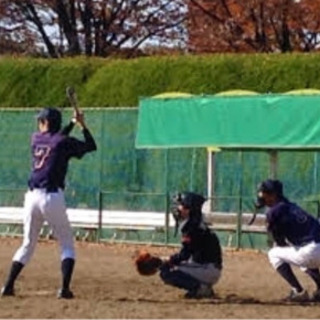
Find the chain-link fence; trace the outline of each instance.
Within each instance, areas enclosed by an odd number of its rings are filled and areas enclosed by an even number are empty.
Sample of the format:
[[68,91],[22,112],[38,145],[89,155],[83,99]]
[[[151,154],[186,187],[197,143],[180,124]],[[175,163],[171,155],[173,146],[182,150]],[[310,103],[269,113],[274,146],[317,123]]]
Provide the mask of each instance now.
[[[168,212],[169,199],[175,192],[189,190],[206,195],[212,189],[210,208],[217,220],[219,211],[229,216],[233,224],[232,230],[236,230],[237,236],[225,241],[233,246],[243,246],[245,236],[238,228],[246,224],[241,220],[248,218],[252,212],[257,184],[267,178],[276,175],[284,184],[285,195],[291,200],[300,204],[318,217],[320,194],[319,173],[320,159],[318,151],[278,151],[274,157],[275,151],[258,151],[224,150],[215,154],[215,162],[208,165],[206,148],[154,149],[139,150],[135,148],[138,108],[121,108],[117,109],[92,109],[84,110],[88,125],[96,140],[99,149],[95,152],[87,155],[79,161],[75,159],[70,162],[65,191],[68,208],[86,211],[94,210],[101,213],[100,218],[105,220],[109,211],[123,215],[131,214],[130,219],[141,219],[134,216],[134,212],[149,212],[158,213],[163,224],[157,228],[150,229],[143,237],[134,231],[119,232],[102,230],[102,219],[99,237],[113,239],[128,237],[130,232],[133,240],[143,240],[167,243],[179,241],[171,236],[174,227],[165,213]],[[0,207],[23,207],[23,194],[27,188],[27,181],[30,169],[30,135],[36,129],[35,110],[0,110],[0,132],[4,146],[0,150]],[[63,110],[65,124],[71,115],[71,110]],[[211,164],[213,174],[212,180],[208,180],[208,169]],[[81,131],[75,128],[73,134],[81,139]],[[220,230],[229,235],[230,230],[224,230]]]

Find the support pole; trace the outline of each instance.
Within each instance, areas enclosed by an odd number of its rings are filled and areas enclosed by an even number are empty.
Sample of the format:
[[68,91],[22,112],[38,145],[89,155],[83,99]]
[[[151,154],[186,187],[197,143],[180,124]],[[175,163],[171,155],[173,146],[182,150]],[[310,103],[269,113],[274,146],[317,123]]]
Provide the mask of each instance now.
[[100,242],[102,235],[102,221],[103,203],[103,193],[100,189],[98,195],[98,228],[97,237],[97,241]]
[[165,165],[164,181],[165,197],[165,221],[165,244],[167,245],[169,241],[169,225],[170,205],[170,199],[168,183],[168,166],[169,168],[168,161],[168,149],[166,149],[165,152],[164,157],[166,158],[164,159]]
[[207,189],[207,194],[209,211],[211,212],[213,207],[212,202],[213,202],[214,194],[215,173],[215,153],[209,149],[208,148],[207,157],[207,182],[208,180]]
[[236,249],[240,249],[241,247],[242,226],[242,204],[243,184],[243,152],[241,151],[239,151],[240,164],[239,191],[239,198],[237,220],[236,239]]
[[272,179],[276,179],[277,177],[278,158],[278,154],[276,150],[271,150],[270,153],[270,176]]

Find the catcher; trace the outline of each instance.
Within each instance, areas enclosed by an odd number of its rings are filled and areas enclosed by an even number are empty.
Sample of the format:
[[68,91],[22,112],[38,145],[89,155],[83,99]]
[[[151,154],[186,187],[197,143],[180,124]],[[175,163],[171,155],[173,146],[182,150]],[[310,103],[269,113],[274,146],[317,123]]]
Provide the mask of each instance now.
[[217,283],[221,275],[222,265],[222,252],[220,243],[215,233],[211,231],[202,219],[202,206],[205,200],[201,195],[190,192],[185,192],[177,196],[175,200],[176,208],[175,218],[180,224],[180,229],[182,237],[180,251],[165,260],[152,256],[146,252],[142,252],[136,261],[137,269],[140,274],[146,274],[150,275],[160,271],[160,277],[164,283],[173,286],[186,290],[185,298],[193,298],[197,299],[206,298],[211,298],[214,296],[213,285]]

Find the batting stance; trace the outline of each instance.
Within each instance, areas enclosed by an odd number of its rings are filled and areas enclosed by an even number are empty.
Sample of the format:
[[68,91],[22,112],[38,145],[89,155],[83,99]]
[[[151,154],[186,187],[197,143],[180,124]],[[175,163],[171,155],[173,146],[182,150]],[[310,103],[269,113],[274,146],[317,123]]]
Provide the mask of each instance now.
[[160,269],[160,276],[164,283],[186,290],[185,298],[210,298],[214,296],[212,286],[217,283],[220,277],[222,268],[222,252],[219,241],[215,233],[210,230],[203,220],[202,213],[202,206],[205,200],[201,195],[191,192],[186,192],[178,195],[176,200],[177,208],[177,218],[181,220],[180,229],[182,238],[181,243],[182,247],[178,253],[172,255],[167,262],[163,263]]
[[268,209],[266,213],[267,229],[273,238],[275,243],[274,247],[269,250],[268,255],[270,263],[291,287],[290,295],[284,299],[287,301],[294,301],[301,302],[310,300],[308,293],[301,285],[292,271],[291,265],[300,267],[316,283],[316,289],[311,300],[320,301],[320,275],[319,271],[320,263],[320,226],[319,221],[295,204],[289,201],[283,194],[283,186],[281,182],[277,180],[266,180],[259,185],[258,192],[258,206],[262,207],[267,205]]
[[44,108],[37,117],[39,130],[32,135],[31,141],[32,163],[32,169],[28,182],[29,190],[25,193],[24,208],[24,229],[23,242],[21,246],[16,252],[14,256],[10,272],[4,286],[1,291],[2,296],[14,296],[14,283],[23,268],[29,261],[34,251],[42,224],[46,221],[51,228],[60,245],[61,253],[62,286],[58,293],[58,298],[70,299],[73,298],[73,293],[70,289],[70,283],[75,262],[75,255],[72,231],[66,212],[66,206],[64,197],[65,177],[67,173],[68,165],[69,160],[74,157],[79,159],[85,154],[97,149],[94,139],[86,126],[83,113],[75,113],[72,123],[77,123],[82,129],[84,141],[66,135],[72,128],[72,124],[61,130],[62,117],[60,111],[54,108]]

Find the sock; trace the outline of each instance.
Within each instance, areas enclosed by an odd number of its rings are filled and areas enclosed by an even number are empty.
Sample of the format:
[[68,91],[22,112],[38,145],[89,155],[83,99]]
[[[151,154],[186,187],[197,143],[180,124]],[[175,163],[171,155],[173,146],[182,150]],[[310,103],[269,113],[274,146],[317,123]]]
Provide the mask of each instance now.
[[320,290],[320,274],[319,269],[307,269],[305,272],[311,277],[316,284],[317,286],[317,290]]
[[293,272],[289,264],[288,263],[284,263],[281,265],[276,269],[279,274],[290,284],[292,288],[294,288],[299,292],[303,291],[303,289]]
[[62,288],[66,290],[69,290],[69,288],[73,272],[75,261],[75,260],[71,258],[67,258],[63,260],[61,264],[62,275],[63,279]]
[[13,261],[11,267],[7,280],[5,284],[5,287],[8,288],[12,288],[14,287],[14,283],[16,279],[20,273],[24,266],[25,265],[17,261]]

